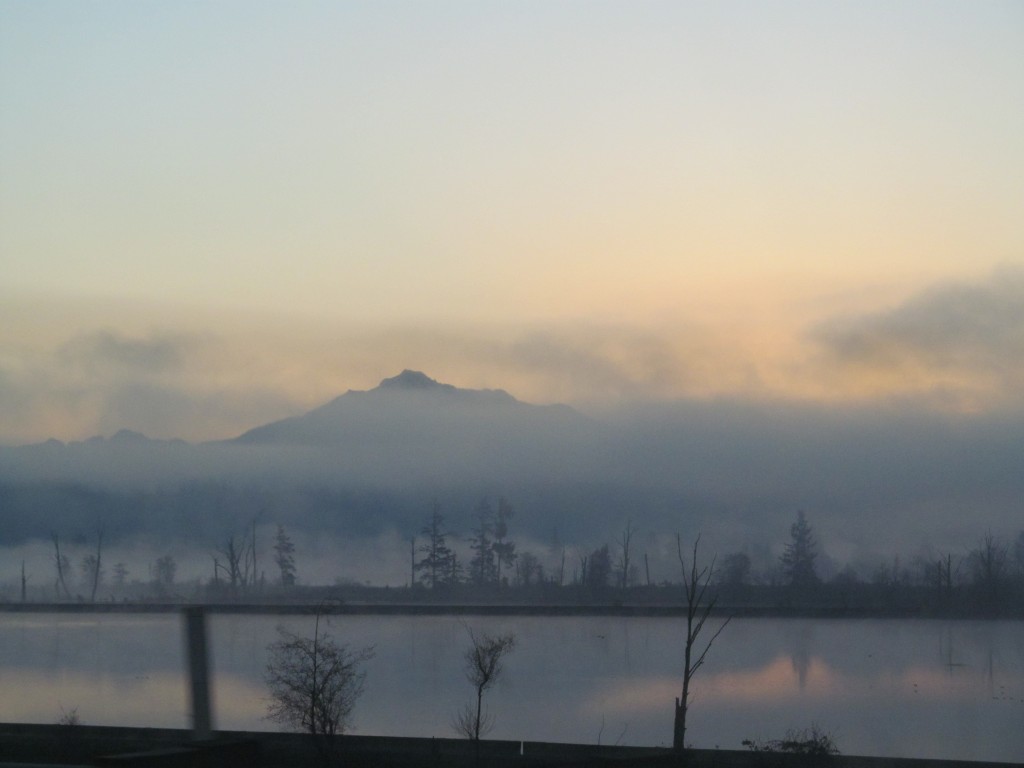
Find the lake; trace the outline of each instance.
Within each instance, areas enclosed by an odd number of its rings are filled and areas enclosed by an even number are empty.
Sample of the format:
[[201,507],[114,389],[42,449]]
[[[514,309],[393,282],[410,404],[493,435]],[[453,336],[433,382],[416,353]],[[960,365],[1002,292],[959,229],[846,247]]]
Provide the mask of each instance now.
[[[696,678],[687,739],[695,747],[741,749],[741,740],[779,738],[790,728],[818,727],[833,734],[842,753],[851,754],[1022,762],[1024,751],[1024,621],[998,621],[762,619],[734,620],[719,638]],[[367,735],[454,736],[452,717],[472,695],[461,669],[468,631],[514,632],[518,641],[499,684],[485,698],[496,722],[490,738],[656,746],[671,744],[673,702],[681,686],[682,618],[379,616],[335,616],[327,620],[327,632],[354,647],[375,646],[375,656],[367,665],[366,689],[355,710],[354,732]],[[0,721],[53,723],[73,709],[85,725],[189,727],[182,624],[178,614],[30,614],[0,613]],[[265,719],[266,691],[262,678],[267,645],[275,639],[277,624],[312,634],[312,616],[215,615],[209,618],[215,728],[271,731],[277,726]]]

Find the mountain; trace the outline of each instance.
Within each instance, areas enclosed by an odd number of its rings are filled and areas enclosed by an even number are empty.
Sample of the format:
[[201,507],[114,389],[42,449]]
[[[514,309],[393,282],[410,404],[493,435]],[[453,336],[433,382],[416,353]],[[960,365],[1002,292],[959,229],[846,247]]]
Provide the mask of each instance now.
[[230,442],[250,446],[265,445],[314,446],[358,449],[370,445],[380,447],[387,445],[404,454],[410,446],[416,445],[475,444],[514,439],[550,439],[563,430],[583,427],[589,420],[565,405],[536,406],[523,403],[502,390],[463,389],[439,382],[420,372],[407,370],[394,377],[385,379],[374,389],[367,391],[351,391],[303,415],[285,419],[252,429]]
[[111,535],[184,535],[216,540],[257,515],[306,531],[329,530],[336,534],[375,535],[385,530],[419,530],[423,513],[435,498],[461,511],[471,509],[483,497],[506,496],[532,504],[520,517],[525,522],[549,519],[552,509],[536,502],[542,497],[555,507],[595,507],[592,503],[579,504],[551,488],[573,486],[590,470],[591,445],[600,444],[604,427],[565,405],[528,405],[502,390],[464,389],[434,380],[422,372],[406,370],[370,390],[348,392],[304,414],[259,426],[233,439],[201,444],[154,440],[129,430],[66,445],[56,441],[0,451],[0,544],[4,531],[14,540],[46,536],[49,530],[81,530],[102,519]]

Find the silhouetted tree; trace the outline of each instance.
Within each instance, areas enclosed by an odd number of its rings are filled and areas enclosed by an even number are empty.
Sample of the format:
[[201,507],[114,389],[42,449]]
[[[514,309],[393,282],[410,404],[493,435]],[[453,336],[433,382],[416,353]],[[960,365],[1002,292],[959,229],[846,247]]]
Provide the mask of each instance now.
[[920,584],[933,590],[938,598],[943,601],[947,601],[952,597],[954,582],[959,571],[961,561],[954,558],[952,554],[948,553],[929,554],[915,559],[914,564],[917,571],[917,578]]
[[256,523],[254,519],[249,530],[241,536],[233,534],[226,539],[224,544],[216,551],[224,557],[224,563],[214,556],[214,568],[215,582],[219,580],[218,571],[223,571],[226,577],[232,592],[248,589],[250,585],[255,586],[257,581],[256,562]]
[[459,562],[457,554],[453,551],[446,568],[445,583],[451,585],[461,584],[465,579],[465,571],[463,565]]
[[562,540],[557,526],[552,529],[551,542],[549,546],[549,555],[558,565],[552,567],[552,581],[559,586],[563,586],[565,582],[565,575],[566,547]]
[[457,716],[454,724],[457,731],[477,743],[477,756],[479,760],[479,739],[493,727],[494,720],[493,715],[485,711],[482,704],[484,693],[496,683],[503,670],[502,662],[505,656],[511,652],[515,645],[515,636],[511,634],[493,636],[486,634],[478,636],[467,627],[471,643],[465,654],[465,673],[468,681],[475,687],[475,704],[468,704]]
[[529,586],[533,584],[538,584],[544,582],[544,569],[538,558],[530,551],[519,553],[516,565],[516,581],[518,586]]
[[469,577],[471,582],[479,586],[495,583],[498,577],[498,570],[493,543],[493,538],[495,531],[494,511],[489,501],[485,497],[477,506],[474,512],[476,525],[472,530],[472,535],[468,542],[473,553],[469,566]]
[[454,553],[447,544],[447,533],[439,504],[435,502],[428,522],[421,531],[426,538],[425,542],[419,546],[418,550],[424,557],[414,564],[414,571],[420,571],[419,580],[431,590],[443,584],[451,583],[453,561],[455,557]]
[[790,528],[791,540],[786,544],[784,552],[780,559],[780,564],[784,575],[788,583],[795,586],[806,586],[819,583],[819,579],[815,571],[816,545],[811,528],[807,521],[803,511],[799,511],[796,520]]
[[225,563],[221,563],[218,558],[214,557],[215,571],[215,577],[218,569],[222,569],[233,592],[243,583],[242,570],[242,549],[233,534],[225,542],[218,552],[224,556]]
[[699,636],[712,612],[716,602],[716,597],[708,597],[707,591],[713,577],[715,561],[713,557],[709,566],[700,566],[698,554],[700,535],[694,541],[690,565],[685,562],[681,545],[681,538],[677,533],[677,553],[681,568],[686,606],[686,619],[687,625],[684,649],[683,683],[681,697],[676,697],[673,736],[673,749],[681,753],[685,748],[686,723],[690,700],[692,678],[703,664],[712,645],[730,621],[731,617],[726,618],[700,651],[697,644]]
[[268,646],[269,658],[265,670],[265,680],[272,698],[268,706],[268,717],[277,722],[309,733],[325,758],[334,752],[334,735],[343,733],[348,726],[356,702],[363,691],[365,674],[361,666],[373,656],[373,647],[351,650],[345,645],[336,643],[328,633],[320,633],[321,612],[318,608],[313,637],[300,636],[278,626],[279,639]]
[[718,580],[719,584],[734,586],[748,584],[750,580],[751,570],[751,560],[748,554],[744,552],[735,552],[723,557],[721,564],[718,569]]
[[631,562],[630,557],[631,540],[635,532],[635,530],[630,519],[626,525],[617,541],[619,550],[618,567],[618,585],[620,589],[624,589],[629,586]]
[[91,592],[90,601],[95,603],[95,595],[99,585],[101,583],[104,573],[101,568],[101,564],[96,555],[91,554],[84,556],[80,564],[80,568],[82,575],[83,583],[91,585]]
[[86,581],[91,581],[91,586],[90,601],[95,603],[96,593],[104,572],[102,568],[102,552],[104,533],[104,528],[102,524],[97,528],[97,543],[96,554],[92,558],[89,568],[89,575]]
[[160,590],[165,590],[173,586],[175,580],[177,565],[173,556],[169,554],[165,554],[157,559],[155,563],[153,574],[154,581]]
[[970,565],[973,584],[983,599],[993,604],[999,599],[1004,583],[1008,576],[1009,567],[1008,556],[1008,547],[989,531],[967,558]]
[[612,563],[608,545],[606,544],[593,551],[583,562],[584,573],[583,581],[588,590],[597,595],[607,590],[612,570]]
[[69,575],[70,567],[69,558],[61,553],[59,537],[56,532],[51,532],[51,539],[55,548],[54,557],[54,562],[57,576],[56,583],[56,590],[59,597],[62,590],[66,599],[71,599],[70,591],[67,585],[67,576]]
[[275,538],[274,551],[274,561],[279,570],[281,586],[287,588],[295,585],[296,578],[296,569],[294,556],[295,546],[282,525],[278,524]]
[[119,588],[122,587],[126,584],[127,578],[129,572],[127,567],[123,562],[119,562],[114,565],[113,571],[114,585]]
[[497,565],[497,582],[502,583],[502,566],[511,567],[516,559],[515,544],[507,538],[509,533],[508,522],[514,515],[513,506],[502,496],[498,502],[497,515],[494,526],[494,541],[492,545]]

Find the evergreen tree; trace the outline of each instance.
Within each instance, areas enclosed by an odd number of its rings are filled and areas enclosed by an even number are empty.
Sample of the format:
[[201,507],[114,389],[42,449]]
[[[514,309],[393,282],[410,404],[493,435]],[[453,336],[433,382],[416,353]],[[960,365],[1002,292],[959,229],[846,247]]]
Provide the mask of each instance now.
[[296,569],[294,557],[295,546],[282,525],[278,523],[274,547],[274,562],[278,566],[280,574],[280,582],[283,587],[289,587],[294,586],[296,579]]
[[586,587],[593,593],[602,593],[607,590],[612,570],[612,562],[609,548],[606,544],[591,553],[588,559],[584,579]]
[[157,559],[153,571],[153,579],[155,584],[161,591],[173,585],[175,580],[177,565],[173,556],[169,554],[165,554]]
[[113,571],[114,579],[114,585],[117,587],[122,587],[126,584],[129,571],[126,565],[122,561],[115,564]]
[[419,580],[426,586],[432,589],[440,585],[452,583],[457,571],[454,552],[447,546],[446,539],[447,534],[439,504],[435,501],[430,519],[421,532],[428,540],[416,550],[425,556],[415,564],[413,569],[420,572]]
[[480,585],[492,584],[497,582],[498,570],[493,542],[495,527],[494,511],[488,499],[484,498],[478,505],[474,513],[476,520],[476,526],[472,531],[472,537],[468,540],[473,554],[470,563],[469,570],[470,580],[473,584]]
[[722,558],[721,564],[717,569],[718,583],[728,585],[741,585],[750,583],[751,567],[751,558],[747,553],[742,551],[729,554]]
[[449,585],[454,585],[463,582],[465,577],[465,571],[463,566],[458,560],[456,553],[452,551],[443,573],[445,579],[445,583]]
[[502,496],[498,503],[497,517],[494,528],[494,540],[492,547],[497,560],[498,580],[502,581],[501,574],[502,566],[511,567],[514,563],[516,558],[515,543],[507,539],[508,533],[508,521],[514,514],[513,506]]
[[819,579],[815,571],[814,562],[817,556],[816,545],[811,528],[807,521],[803,511],[799,511],[796,522],[790,528],[791,540],[786,546],[780,561],[783,573],[789,584],[796,586],[805,586],[819,583]]

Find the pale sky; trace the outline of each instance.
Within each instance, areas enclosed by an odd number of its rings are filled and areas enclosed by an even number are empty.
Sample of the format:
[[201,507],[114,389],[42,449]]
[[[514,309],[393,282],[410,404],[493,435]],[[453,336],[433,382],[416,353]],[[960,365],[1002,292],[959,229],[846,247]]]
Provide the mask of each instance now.
[[905,398],[939,408],[973,412],[1024,405],[1024,4],[1017,2],[432,2],[316,3],[0,2],[0,443],[77,439],[126,427],[157,437],[224,438],[413,367],[461,387],[502,387],[523,400],[583,404],[694,397],[853,401]]

